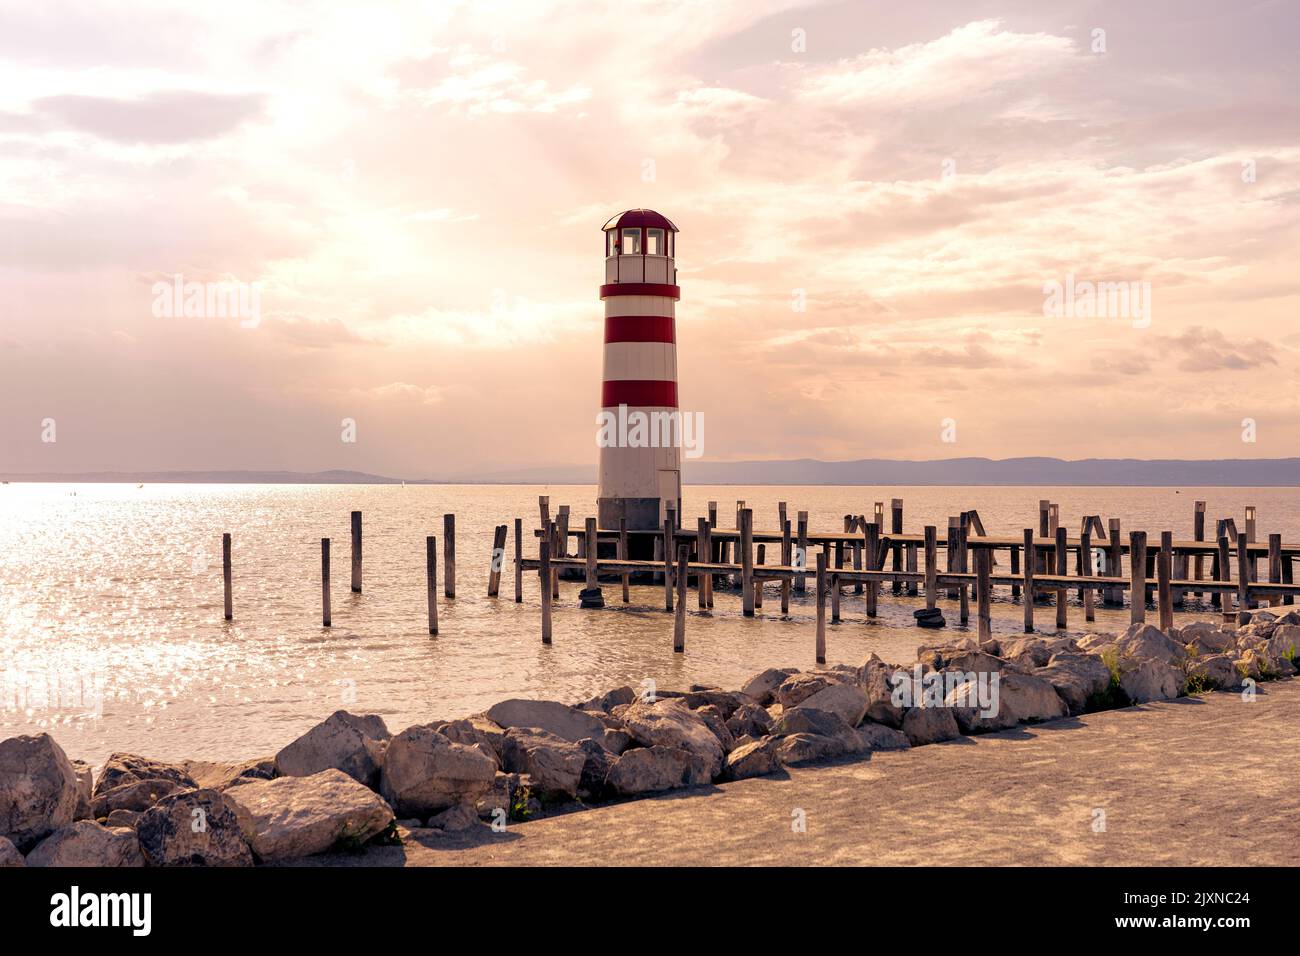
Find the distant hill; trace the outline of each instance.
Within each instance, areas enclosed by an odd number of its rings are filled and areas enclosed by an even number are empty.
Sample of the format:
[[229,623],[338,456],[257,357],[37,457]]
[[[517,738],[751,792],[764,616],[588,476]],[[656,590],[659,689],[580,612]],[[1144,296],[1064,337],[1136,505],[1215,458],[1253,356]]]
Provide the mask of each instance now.
[[[872,459],[834,462],[811,459],[727,462],[685,461],[682,476],[687,484],[784,485],[902,485],[1187,486],[1300,487],[1300,458],[1199,460],[1086,459],[1073,461],[1042,457],[1004,459],[963,458],[923,461]],[[18,482],[240,483],[397,484],[404,479],[343,470],[315,472],[227,471],[106,472],[71,474],[1,474],[0,479]],[[436,478],[405,478],[409,484],[443,483],[526,484],[595,484],[595,465],[561,465],[466,473]]]

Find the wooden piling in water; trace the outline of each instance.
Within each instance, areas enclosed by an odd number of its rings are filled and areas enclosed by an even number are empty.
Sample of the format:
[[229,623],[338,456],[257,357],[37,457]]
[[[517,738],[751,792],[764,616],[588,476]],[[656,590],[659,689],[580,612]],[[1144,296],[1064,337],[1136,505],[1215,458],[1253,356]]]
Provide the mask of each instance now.
[[[1110,519],[1108,523],[1109,549],[1107,573],[1112,577],[1122,577],[1122,546],[1121,541],[1122,529],[1120,519]],[[1122,588],[1115,587],[1104,590],[1104,603],[1108,606],[1121,606],[1123,598]]]
[[[1225,533],[1219,533],[1217,540],[1217,551],[1213,568],[1216,580],[1223,582],[1231,581],[1231,568],[1229,558],[1229,539]],[[1227,623],[1234,619],[1231,612],[1232,604],[1232,596],[1228,593],[1223,593],[1220,601],[1220,592],[1216,592],[1211,596],[1215,599],[1215,604],[1221,607],[1223,623]],[[1218,529],[1222,531],[1224,524],[1221,520],[1218,524]]]
[[[959,517],[958,530],[958,570],[962,573],[969,573],[969,552],[967,538],[969,527],[965,513]],[[958,586],[959,600],[959,612],[960,622],[964,625],[969,623],[969,596],[970,588],[964,583]]]
[[[894,497],[891,501],[891,534],[896,536],[903,534],[903,499]],[[892,559],[892,567],[895,573],[901,572],[903,567],[903,560],[902,545],[896,541],[891,543]],[[892,584],[892,593],[897,595],[902,593],[902,579],[896,578]]]
[[1249,623],[1250,619],[1249,611],[1253,606],[1249,593],[1251,559],[1249,555],[1249,538],[1246,532],[1238,534],[1236,541],[1236,548],[1238,560],[1237,623],[1239,627]]
[[222,533],[222,565],[223,587],[224,620],[229,621],[233,619],[232,570],[232,541],[230,533]]
[[[1010,553],[1010,573],[1014,576],[1020,575],[1021,551],[1018,546],[1013,546],[1009,549]],[[1019,598],[1021,593],[1021,585],[1013,582],[1011,586],[1011,595],[1012,599]]]
[[831,574],[832,598],[832,623],[840,623],[840,604],[841,600],[840,581],[837,571],[844,567],[844,550],[842,541],[836,541],[834,552],[834,570]]
[[1130,536],[1130,623],[1145,623],[1146,599],[1145,573],[1147,553],[1147,534],[1142,531],[1131,531]]
[[597,536],[597,522],[595,517],[587,517],[585,523],[585,587],[591,591],[598,587],[597,570],[597,551],[598,547]]
[[689,547],[684,544],[678,548],[677,563],[677,602],[674,625],[673,649],[675,653],[684,653],[686,618],[686,597],[688,573]]
[[431,535],[426,537],[426,580],[428,631],[430,635],[438,635],[437,590],[437,561],[436,538]]
[[495,526],[490,562],[488,581],[488,597],[495,597],[499,595],[500,582],[505,556],[505,547],[508,529],[506,525]]
[[[696,549],[699,563],[705,563],[709,561],[709,546],[708,523],[706,517],[698,517],[697,522]],[[697,586],[698,608],[703,611],[708,609],[708,598],[711,575],[706,573],[698,573],[696,582]]]
[[[1193,522],[1193,537],[1195,541],[1202,543],[1205,539],[1206,501],[1199,500],[1195,502]],[[1194,558],[1194,579],[1199,581],[1204,579],[1204,556],[1198,553]],[[1199,599],[1203,596],[1203,592],[1197,591],[1193,594]]]
[[516,517],[514,521],[515,563],[514,571],[515,587],[515,603],[522,603],[522,518]]
[[[762,577],[758,574],[756,569],[753,579],[753,599],[755,610],[761,609],[763,605],[763,591],[764,581]],[[755,569],[760,568],[765,564],[766,552],[766,548],[765,544],[758,544],[756,549],[757,555]]]
[[[1282,569],[1281,534],[1269,534],[1268,543],[1268,582],[1278,584],[1282,583]],[[1278,596],[1274,596],[1269,599],[1270,606],[1276,607],[1282,605],[1282,599]]]
[[443,545],[444,583],[444,593],[447,598],[455,599],[456,561],[455,534],[455,513],[446,513],[443,519],[444,526]]
[[[786,566],[791,566],[793,558],[793,543],[790,520],[786,517],[782,522],[781,563]],[[781,611],[783,615],[788,614],[792,587],[792,581],[787,577],[783,577],[781,581]]]
[[[1068,571],[1067,549],[1066,545],[1067,537],[1065,528],[1058,526],[1055,530],[1055,564],[1058,574],[1064,576]],[[1056,625],[1059,630],[1068,627],[1067,610],[1068,589],[1059,587],[1056,592]]]
[[351,511],[351,578],[350,585],[352,593],[362,593],[362,511]]
[[978,641],[982,643],[991,639],[991,585],[990,581],[992,552],[987,548],[982,547],[975,550],[976,587],[977,597]]
[[820,551],[816,557],[816,639],[815,656],[817,664],[824,664],[826,659],[826,555]]
[[324,627],[332,627],[330,581],[330,555],[331,539],[322,537],[321,542],[322,602],[322,623]]
[[[808,511],[797,511],[797,545],[800,567],[807,568],[807,547]],[[795,578],[794,590],[802,594],[806,591],[806,574],[801,574]]]
[[[875,571],[880,569],[880,526],[875,523],[871,523],[866,526],[865,541],[865,562],[867,571]],[[865,607],[867,616],[873,618],[877,616],[878,602],[879,582],[873,580],[866,583],[865,592]]]
[[[622,560],[629,560],[629,545],[626,516],[619,516],[619,537],[617,549],[618,557]],[[630,599],[630,576],[629,572],[622,572],[621,579],[622,603],[628,603]]]
[[1024,633],[1034,633],[1034,603],[1035,599],[1034,580],[1038,563],[1036,542],[1033,528],[1027,528],[1023,530],[1024,550],[1024,574],[1023,611]]
[[553,599],[551,583],[553,579],[550,557],[551,553],[551,546],[555,531],[553,522],[548,521],[539,540],[539,560],[538,564],[539,580],[539,588],[541,596],[542,642],[546,646],[552,643],[552,605]]
[[674,536],[670,519],[665,518],[662,536],[663,546],[661,550],[663,558],[663,579],[665,602],[665,610],[670,613],[674,610],[673,599],[673,566],[675,555],[673,546]]
[[937,605],[937,528],[933,525],[925,525],[924,530],[924,563],[926,606],[928,610],[934,610]]
[[[1082,577],[1092,577],[1094,572],[1091,531],[1089,526],[1081,533],[1079,551],[1081,564],[1080,573]],[[1096,595],[1093,588],[1086,587],[1082,589],[1085,617],[1085,621],[1090,623],[1095,621],[1095,601]]]
[[1172,532],[1166,531],[1161,534],[1161,545],[1157,561],[1157,599],[1160,629],[1167,632],[1173,625],[1173,597],[1171,589],[1172,555]]
[[753,543],[752,510],[743,506],[739,513],[741,582],[742,594],[742,616],[754,617],[753,572]]
[[[959,548],[958,544],[960,519],[956,516],[950,515],[948,519],[948,528],[945,543],[945,568],[950,573],[955,573],[959,570],[957,556]],[[949,586],[946,594],[947,600],[955,600],[957,596],[957,587]]]

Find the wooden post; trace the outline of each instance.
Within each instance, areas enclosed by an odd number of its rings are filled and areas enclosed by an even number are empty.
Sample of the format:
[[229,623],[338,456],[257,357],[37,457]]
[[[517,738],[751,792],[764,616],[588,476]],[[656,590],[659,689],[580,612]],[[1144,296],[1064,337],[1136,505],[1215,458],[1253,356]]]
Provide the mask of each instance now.
[[[895,572],[902,571],[902,545],[897,542],[897,537],[903,533],[903,499],[894,497],[891,501],[891,534],[895,536],[895,540],[891,547],[893,555],[892,567]],[[896,577],[892,584],[892,593],[896,595],[902,593],[902,581]]]
[[539,588],[541,596],[542,634],[542,644],[547,645],[552,644],[552,570],[550,558],[552,541],[554,536],[554,523],[548,521],[543,529],[543,533],[539,539]]
[[1250,620],[1249,610],[1254,606],[1248,591],[1251,578],[1250,569],[1251,562],[1249,546],[1250,541],[1247,533],[1243,532],[1238,534],[1236,541],[1236,547],[1238,562],[1237,621],[1238,627],[1248,624]]
[[501,573],[505,558],[505,547],[508,529],[506,525],[495,526],[489,569],[488,586],[488,597],[497,597],[499,593]]
[[[553,540],[552,553],[553,558],[566,558],[569,541],[569,523],[571,514],[570,505],[561,505],[558,511]],[[553,574],[554,586],[553,593],[555,597],[559,597],[559,580],[562,573],[560,567],[553,567]]]
[[[1081,575],[1085,577],[1092,577],[1094,573],[1091,530],[1089,526],[1085,526],[1080,538]],[[1089,586],[1082,589],[1085,615],[1085,621],[1090,623],[1095,621],[1095,602],[1096,594],[1095,589]]]
[[222,533],[222,558],[224,602],[224,619],[228,621],[233,620],[232,583],[232,541],[230,533]]
[[517,517],[514,521],[515,561],[514,573],[515,581],[515,603],[522,603],[522,576],[523,572],[522,565],[522,518]]
[[[620,516],[619,525],[618,558],[626,562],[629,558],[629,544],[627,528],[627,521],[625,516]],[[630,581],[630,574],[625,571],[621,576],[622,601],[627,604],[630,599],[629,587]]]
[[[1196,542],[1205,542],[1206,501],[1200,500],[1195,502],[1193,536]],[[1204,579],[1204,556],[1198,553],[1194,558],[1194,578],[1199,581]],[[1197,598],[1202,598],[1203,592],[1193,592]]]
[[[1013,576],[1020,574],[1020,546],[1012,546],[1010,549],[1010,572]],[[1020,597],[1021,587],[1018,583],[1011,584],[1011,595],[1013,599]]]
[[[704,563],[708,561],[708,523],[706,517],[698,517],[697,522],[697,531],[696,548],[699,562]],[[697,586],[698,606],[701,611],[708,609],[708,593],[711,574],[699,573],[697,577]]]
[[[1108,524],[1109,549],[1108,566],[1108,576],[1122,578],[1122,564],[1121,523],[1120,519],[1109,519]],[[1111,606],[1122,606],[1122,589],[1117,587],[1107,589],[1104,593],[1104,603]]]
[[671,613],[674,609],[673,600],[673,566],[675,555],[673,546],[674,536],[670,520],[666,518],[664,522],[662,536],[663,544],[662,551],[664,563],[663,579],[666,611]]
[[444,575],[444,593],[447,598],[455,599],[455,553],[455,513],[446,513],[444,517],[443,553]]
[[752,509],[742,508],[739,514],[742,603],[743,616],[750,617],[754,616],[753,574],[753,544]]
[[[712,535],[713,525],[711,521],[705,524],[705,548],[703,560],[713,562],[714,547]],[[704,584],[706,595],[706,605],[710,610],[714,605],[713,591],[715,579],[713,573],[704,575]]]
[[[880,564],[879,546],[880,542],[880,525],[875,523],[871,523],[866,526],[865,551],[866,570],[871,571],[879,570]],[[877,616],[877,609],[879,586],[879,581],[869,580],[865,589],[865,606],[867,616],[873,618]]]
[[1172,552],[1172,532],[1166,531],[1161,534],[1161,545],[1157,562],[1157,599],[1159,615],[1159,628],[1166,633],[1173,627],[1173,600],[1171,588]]
[[549,507],[549,496],[539,496],[539,502],[540,522],[542,530],[545,530],[550,520]]
[[597,523],[595,517],[587,517],[585,521],[584,535],[585,547],[585,587],[590,590],[598,587],[597,566]]
[[[855,570],[859,570],[863,569],[863,541],[854,541],[852,544],[852,565]],[[853,594],[863,594],[863,583],[859,580],[854,583]],[[856,517],[854,517],[850,528],[850,532],[855,532],[857,525]]]
[[[783,522],[782,527],[781,562],[783,566],[790,567],[793,557],[793,542],[790,519],[786,518]],[[781,580],[781,610],[783,615],[789,614],[789,605],[793,583],[790,577],[784,575]]]
[[[1283,558],[1281,570],[1282,579],[1282,583],[1286,584],[1290,584],[1294,583],[1293,576],[1293,556],[1288,555]],[[1288,593],[1283,600],[1284,605],[1294,605],[1294,596]]]
[[975,550],[975,563],[977,582],[978,641],[982,643],[991,639],[991,550],[985,546]]
[[362,511],[351,511],[351,592],[356,593],[362,593]]
[[323,627],[332,627],[330,573],[330,555],[331,539],[322,537],[321,542],[322,597],[322,619]]
[[[958,572],[959,530],[960,519],[956,516],[949,516],[947,536],[945,542],[945,560],[946,570],[950,573]],[[950,586],[947,590],[947,600],[956,600],[958,592],[956,586]]]
[[[917,565],[917,547],[915,543],[909,543],[906,547],[906,570],[911,573],[915,573],[918,570]],[[916,580],[909,580],[907,584],[906,593],[910,596],[914,596],[918,595],[918,586]]]
[[426,536],[426,579],[428,630],[430,635],[438,635],[438,621],[436,592],[437,588],[437,565],[436,538],[432,536]]
[[[1058,574],[1065,577],[1068,571],[1066,528],[1057,526],[1054,533],[1056,558],[1055,563]],[[1059,630],[1068,627],[1067,612],[1068,589],[1059,586],[1056,592],[1056,625]]]
[[1147,552],[1147,536],[1145,531],[1131,531],[1130,536],[1130,623],[1145,623],[1146,587],[1145,573]]
[[[1229,539],[1226,534],[1219,534],[1217,541],[1217,552],[1214,567],[1217,581],[1227,582],[1231,580],[1231,566],[1229,558]],[[1221,608],[1223,622],[1228,623],[1233,620],[1232,609],[1232,594],[1224,592],[1218,604]],[[1219,599],[1220,595],[1216,592],[1212,597]]]
[[831,574],[832,598],[832,623],[840,623],[840,580],[838,572],[844,567],[844,549],[842,541],[836,541],[834,551],[834,569]]
[[[1268,582],[1278,584],[1282,583],[1281,534],[1269,534],[1268,543],[1269,548],[1268,557]],[[1283,603],[1281,597],[1275,596],[1269,599],[1270,606],[1279,606]]]
[[[967,542],[967,536],[969,527],[965,514],[959,517],[958,534],[958,570],[963,573],[969,572],[969,552]],[[960,621],[963,625],[969,622],[969,600],[970,588],[964,583],[957,588],[959,593]]]
[[788,515],[786,501],[778,501],[778,528],[784,528]]
[[685,639],[686,613],[686,597],[688,573],[689,546],[684,544],[679,547],[677,557],[677,601],[674,624],[673,649],[675,653],[684,653]]
[[826,632],[826,556],[824,552],[819,552],[816,557],[816,644],[815,651],[816,663],[825,664]]
[[[761,609],[763,605],[763,590],[764,582],[759,575],[755,574],[753,582],[754,602],[755,609]],[[766,553],[765,544],[757,544],[757,556],[756,567],[762,567],[765,563]]]
[[926,605],[927,609],[934,610],[937,602],[937,530],[934,525],[925,525],[924,530],[924,562]]
[[1033,528],[1027,528],[1023,530],[1024,550],[1024,568],[1023,577],[1024,581],[1023,600],[1024,633],[1034,633],[1034,580],[1037,564],[1037,548]]
[[[807,545],[808,511],[798,511],[797,516],[797,552],[801,557],[801,566],[807,568]],[[794,589],[801,594],[806,591],[806,574],[801,574],[796,577],[794,584]]]

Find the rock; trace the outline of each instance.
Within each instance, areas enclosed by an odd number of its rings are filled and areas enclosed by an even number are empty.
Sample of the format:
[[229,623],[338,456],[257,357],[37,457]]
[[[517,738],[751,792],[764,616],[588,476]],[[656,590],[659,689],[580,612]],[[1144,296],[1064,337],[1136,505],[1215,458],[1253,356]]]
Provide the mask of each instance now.
[[781,767],[779,752],[781,738],[765,737],[738,746],[728,755],[724,772],[727,779],[736,780],[767,775],[778,771]]
[[681,700],[669,699],[651,704],[640,702],[630,705],[622,715],[626,730],[636,741],[646,747],[661,747],[685,751],[699,758],[710,779],[718,775],[722,767],[724,755],[721,744],[704,720]]
[[717,706],[711,704],[696,708],[695,712],[704,721],[721,745],[724,755],[730,752],[735,746],[734,736],[729,729],[722,712]]
[[796,733],[778,738],[777,757],[782,765],[790,766],[831,759],[842,756],[850,750],[842,740],[808,733]]
[[1265,657],[1255,650],[1245,650],[1234,661],[1234,666],[1243,680],[1247,678],[1259,681],[1268,670],[1268,663]]
[[496,704],[487,711],[487,717],[503,728],[538,728],[572,743],[586,738],[603,739],[605,727],[603,722],[575,708],[553,701],[537,701],[518,699],[511,699]]
[[110,757],[96,782],[93,795],[98,797],[117,787],[146,780],[165,780],[189,789],[197,789],[196,782],[181,765],[167,763],[128,753],[114,753]]
[[235,813],[227,798],[219,790],[199,789],[178,792],[163,799],[140,816],[135,829],[144,858],[152,866],[215,866],[219,867],[252,866],[253,858]]
[[1116,641],[1115,635],[1108,635],[1088,634],[1076,641],[1080,651],[1087,653],[1098,655],[1105,649],[1114,645]]
[[802,672],[791,675],[775,690],[773,695],[777,703],[786,708],[796,706],[808,698],[830,686],[844,683],[845,677],[837,673],[822,671],[820,672]]
[[887,664],[874,654],[860,668],[858,674],[858,684],[867,697],[867,708],[865,717],[875,722],[896,728],[901,726],[905,708],[895,704],[892,698],[894,688],[889,678],[898,669]]
[[[338,769],[329,769],[307,777],[288,776],[266,781],[251,781],[229,789],[222,795],[234,811],[245,840],[257,859],[265,863],[284,861],[327,851],[342,841],[350,845],[359,845],[383,831],[394,818],[392,808],[378,795]],[[490,762],[476,751],[471,751],[474,759],[490,767]],[[447,740],[447,747],[459,747]]]
[[173,780],[159,778],[129,781],[95,796],[92,805],[92,813],[95,819],[104,819],[119,809],[135,812],[143,812],[165,797],[177,792],[183,792],[192,788]]
[[1300,610],[1291,610],[1277,618],[1274,623],[1278,626],[1291,625],[1300,625]]
[[1242,686],[1242,677],[1230,656],[1226,654],[1216,654],[1198,658],[1191,662],[1188,671],[1189,677],[1198,678],[1207,689],[1233,689]]
[[617,794],[627,796],[711,783],[715,774],[705,757],[676,748],[656,745],[637,748],[626,751],[616,759],[610,769],[607,784]]
[[1274,630],[1267,643],[1267,652],[1269,656],[1281,669],[1289,662],[1293,664],[1300,653],[1300,626],[1294,625],[1278,625]]
[[632,736],[622,729],[607,729],[603,741],[599,741],[605,749],[614,755],[620,754],[630,746],[633,742]]
[[77,772],[62,749],[47,733],[34,736],[16,736],[0,742],[0,836],[8,838],[21,851],[26,852],[41,839],[73,822],[78,802]]
[[776,689],[790,677],[798,673],[797,668],[769,668],[750,678],[741,688],[741,693],[750,698],[759,705],[766,706],[773,702]]
[[498,772],[491,787],[477,802],[476,811],[481,819],[496,819],[499,811],[503,811],[507,820],[522,819],[541,812],[541,802],[531,795],[532,782],[528,776],[515,773]]
[[713,706],[719,711],[724,721],[730,718],[736,710],[743,706],[752,704],[752,699],[740,692],[727,691],[714,688],[694,689],[686,693],[683,699],[689,708],[697,710],[706,706]]
[[1134,704],[1155,700],[1172,699],[1178,697],[1182,686],[1181,673],[1175,668],[1158,660],[1149,659],[1121,674],[1120,687]]
[[961,650],[943,657],[939,651],[922,658],[920,662],[938,670],[956,671],[964,673],[1000,673],[1004,671],[1017,669],[1015,665],[982,651],[974,650]]
[[465,804],[458,804],[430,818],[428,822],[428,827],[449,832],[459,832],[479,827],[481,824],[477,813],[473,807]]
[[583,753],[585,758],[578,787],[578,795],[584,799],[598,801],[606,798],[608,790],[606,781],[617,755],[591,738],[579,742],[577,746]]
[[135,829],[143,812],[120,809],[116,809],[109,813],[103,825],[112,828],[124,828]]
[[1154,660],[1167,664],[1179,662],[1186,658],[1186,649],[1182,644],[1168,637],[1157,628],[1148,624],[1133,624],[1120,636],[1115,645],[1121,657],[1137,661]]
[[854,750],[855,752],[901,750],[909,749],[911,745],[909,739],[903,732],[880,724],[870,723],[863,723],[854,730],[859,740],[859,744]]
[[1100,658],[1090,654],[1063,653],[1055,655],[1047,666],[1036,670],[1033,675],[1051,683],[1066,706],[1069,714],[1076,715],[1083,712],[1092,698],[1105,692],[1110,685],[1112,676],[1109,668]]
[[1054,654],[1078,653],[1079,649],[1078,644],[1071,638],[1043,638],[1027,637],[1008,641],[1002,645],[1001,657],[1007,661],[1022,668],[1028,669],[1046,667]]
[[380,792],[402,816],[427,817],[461,803],[473,803],[487,790],[495,778],[496,764],[476,747],[455,743],[425,724],[409,728],[392,738],[386,751],[380,781]]
[[1008,672],[1000,675],[996,696],[990,708],[994,713],[985,713],[971,703],[975,698],[971,682],[955,687],[945,699],[945,705],[954,708],[954,715],[963,733],[974,734],[1011,728],[1022,722],[1049,720],[1065,716],[1068,710],[1053,685],[1046,680],[1026,674]]
[[434,724],[434,729],[454,742],[469,746],[476,746],[495,763],[499,770],[502,765],[502,754],[505,741],[506,731],[494,722],[485,717],[473,717]]
[[735,711],[727,721],[727,727],[735,739],[746,735],[757,738],[767,735],[770,731],[773,722],[771,717],[764,708],[756,704],[744,704]]
[[377,783],[385,749],[392,736],[381,717],[374,715],[355,715],[341,709],[276,753],[275,766],[278,776],[310,776],[327,769],[338,769],[362,784],[373,788]]
[[612,690],[577,705],[577,709],[586,711],[597,710],[609,713],[613,707],[632,703],[636,698],[636,693],[631,687],[623,686]]
[[503,753],[504,770],[529,775],[539,796],[545,799],[576,799],[587,755],[578,745],[552,733],[537,729],[512,727],[506,731]]
[[270,780],[276,775],[275,761],[273,757],[264,757],[244,761],[232,762],[217,762],[189,760],[183,762],[182,769],[192,778],[199,789],[223,790],[245,780]]
[[77,803],[73,820],[78,820],[91,818],[92,812],[92,798],[94,778],[93,769],[90,764],[82,760],[70,760],[77,779]]
[[25,861],[23,856],[17,849],[12,842],[5,837],[0,836],[0,868],[16,868],[25,866]]
[[106,867],[110,868],[143,867],[145,863],[135,832],[129,829],[110,829],[90,820],[81,820],[60,828],[37,845],[27,854],[26,865],[33,867]]
[[421,829],[425,828],[424,821],[417,818],[404,818],[395,821],[397,826],[404,829],[409,830]]
[[1210,622],[1199,621],[1189,624],[1181,630],[1180,639],[1184,644],[1194,646],[1198,654],[1211,654],[1220,653],[1235,645],[1235,635]]
[[794,709],[808,708],[835,713],[850,727],[854,727],[861,721],[867,710],[868,704],[867,696],[855,685],[845,684],[833,684],[802,700]]
[[912,707],[907,710],[902,721],[902,732],[911,746],[920,746],[955,739],[962,735],[951,707]]

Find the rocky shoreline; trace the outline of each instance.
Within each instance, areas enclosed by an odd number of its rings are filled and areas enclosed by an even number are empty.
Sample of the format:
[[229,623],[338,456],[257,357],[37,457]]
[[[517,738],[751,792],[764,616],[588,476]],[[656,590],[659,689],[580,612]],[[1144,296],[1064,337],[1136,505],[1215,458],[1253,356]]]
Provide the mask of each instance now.
[[[1244,627],[1224,631],[1204,621],[1164,633],[1149,625],[1135,625],[1119,636],[1028,637],[978,643],[970,638],[921,650],[915,663],[890,665],[873,656],[859,667],[840,665],[809,671],[775,667],[754,676],[738,691],[699,687],[640,696],[626,686],[572,706],[552,701],[506,700],[472,717],[413,726],[393,736],[379,717],[339,711],[270,758],[230,764],[193,761],[170,764],[130,754],[114,753],[96,779],[87,763],[71,760],[47,733],[0,741],[0,866],[241,866],[271,864],[401,840],[402,831],[426,827],[456,832],[485,827],[498,832],[528,818],[671,790],[775,773],[785,767],[911,747],[1087,712],[1220,689],[1252,693],[1255,682],[1293,676],[1300,639],[1300,611],[1259,610]],[[996,707],[980,696],[990,682],[996,690]]]

